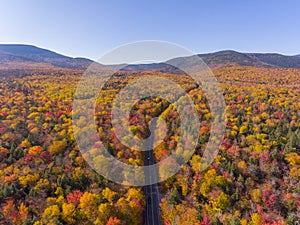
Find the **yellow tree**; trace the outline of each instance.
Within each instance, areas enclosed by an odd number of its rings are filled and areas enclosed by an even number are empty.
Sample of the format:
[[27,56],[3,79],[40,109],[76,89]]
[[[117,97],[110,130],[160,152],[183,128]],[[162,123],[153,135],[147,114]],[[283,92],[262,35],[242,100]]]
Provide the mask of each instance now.
[[76,211],[75,211],[76,209],[74,204],[70,203],[63,203],[62,208],[62,218],[66,223],[73,224],[75,221],[75,215]]
[[106,187],[102,192],[103,197],[109,201],[111,203],[116,199],[117,195],[118,194],[110,189],[111,188]]
[[59,207],[57,205],[53,205],[48,207],[44,210],[42,217],[42,222],[45,224],[57,224],[58,221],[61,214],[60,211]]
[[86,192],[81,196],[80,200],[79,207],[89,220],[94,220],[97,212],[97,200],[98,196],[97,194],[93,194],[88,192]]

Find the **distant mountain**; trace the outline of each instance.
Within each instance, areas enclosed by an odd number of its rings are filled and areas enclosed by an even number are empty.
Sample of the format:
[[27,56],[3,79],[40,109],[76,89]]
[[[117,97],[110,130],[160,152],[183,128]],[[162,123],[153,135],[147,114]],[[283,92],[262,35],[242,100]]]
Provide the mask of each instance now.
[[216,67],[232,65],[249,66],[268,66],[255,57],[248,54],[236,52],[237,51],[225,50],[227,51],[222,51],[213,53],[205,54],[198,54],[198,55],[208,66],[212,67]]
[[167,73],[173,73],[178,74],[183,73],[181,70],[167,63],[160,63],[142,64],[136,64],[138,65],[133,64],[127,65],[123,65],[120,70],[123,71],[153,71]]
[[278,54],[268,53],[264,54],[262,53],[244,53],[228,50],[213,53],[203,54],[185,57],[180,57],[169,60],[164,63],[129,65],[121,70],[142,71],[149,70],[161,72],[174,73],[181,73],[183,72],[170,65],[176,65],[182,68],[189,68],[190,71],[193,71],[193,68],[199,68],[195,66],[200,62],[198,56],[211,68],[217,68],[227,66],[253,66],[257,67],[278,68],[300,68],[300,56],[287,56]]
[[78,69],[86,69],[93,61],[88,59],[82,58],[74,58],[62,55],[46,49],[39,48],[35,46],[30,45],[10,44],[0,44],[0,64],[6,64],[10,65],[12,63],[17,64],[15,65],[27,63],[31,65],[35,64],[39,67],[43,66],[50,66],[63,68]]
[[288,68],[300,68],[300,57],[294,56],[287,56],[279,54],[273,53],[267,53],[263,54],[261,53],[258,53],[254,54],[249,54],[247,55],[253,56],[260,60],[262,62],[271,65],[275,67]]
[[[0,68],[14,68],[12,69],[21,68],[57,68],[79,69],[84,70],[94,61],[84,58],[74,58],[62,55],[49,50],[36,47],[31,45],[9,44],[0,44]],[[270,68],[300,68],[300,55],[292,56],[288,56],[272,53],[242,53],[229,50],[218,52],[198,55],[210,68],[214,68],[234,65],[241,66],[272,67]],[[149,70],[168,73],[181,73],[183,72],[168,64],[183,65],[193,68],[198,61],[196,56],[190,56],[188,57],[181,57],[170,60],[164,63],[143,64],[133,65],[125,65],[105,66],[100,64],[96,64],[102,68],[122,68],[123,71],[144,71]]]
[[[229,50],[224,51],[216,52],[215,53],[201,54],[197,55],[211,68],[217,68],[227,66],[253,66],[257,67],[278,68],[300,68],[300,56],[287,56],[278,54],[268,53],[242,53]],[[165,63],[169,63],[173,65],[183,65],[188,68],[193,68],[199,61],[196,56],[190,56],[188,57],[181,57],[169,60]]]
[[[300,68],[300,55],[296,56],[287,56],[278,54],[268,53],[242,53],[230,50],[229,50],[205,54],[197,54],[210,68],[215,68],[227,66],[253,66],[257,67],[280,68]],[[183,68],[193,68],[199,62],[199,58],[195,56],[190,56],[186,57],[180,57],[169,60],[164,63],[145,64],[133,65],[128,65],[121,70],[132,71],[142,71],[149,70],[161,72],[176,73],[181,73],[183,72],[170,65],[182,65]]]
[[271,53],[241,53],[233,51],[221,51],[216,53],[204,54],[199,54],[203,61],[207,63],[211,67],[215,67],[231,65],[248,66],[270,67],[291,68],[300,68],[300,57],[294,56],[288,56],[279,54]]

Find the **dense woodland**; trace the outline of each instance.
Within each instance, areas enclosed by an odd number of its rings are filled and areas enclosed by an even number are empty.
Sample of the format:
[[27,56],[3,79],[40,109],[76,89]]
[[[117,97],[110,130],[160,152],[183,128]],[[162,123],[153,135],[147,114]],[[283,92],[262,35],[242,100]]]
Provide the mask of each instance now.
[[[159,184],[161,199],[161,220],[164,225],[215,225],[219,224],[232,225],[293,225],[300,221],[300,102],[299,69],[289,69],[230,66],[213,70],[223,91],[226,104],[226,130],[219,152],[214,161],[205,171],[199,171],[199,166],[203,152],[210,136],[211,116],[209,105],[202,90],[187,76],[154,72],[127,72],[117,74],[110,79],[99,95],[95,115],[99,137],[88,137],[96,141],[89,153],[83,154],[79,151],[73,132],[84,133],[89,127],[84,116],[72,111],[73,97],[82,72],[70,70],[56,71],[39,71],[23,76],[6,73],[1,79],[0,86],[0,224],[95,224],[104,225],[143,224],[145,201],[142,187],[133,187],[112,183],[95,172],[85,160],[88,159],[99,165],[105,164],[105,158],[97,153],[98,138],[107,146],[111,154],[123,162],[134,165],[143,165],[143,156],[141,152],[127,148],[114,135],[110,116],[111,102],[122,87],[141,76],[161,76],[175,81],[185,89],[195,104],[201,125],[197,147],[195,153],[176,175]],[[132,131],[138,138],[145,138],[149,133],[147,123],[154,117],[162,115],[167,125],[167,135],[161,144],[154,149],[156,161],[162,160],[175,150],[180,137],[180,121],[175,105],[157,97],[141,99],[131,111],[130,123]],[[73,124],[71,116],[78,116],[77,124]],[[158,176],[164,177],[165,170],[161,169]],[[186,150],[180,149],[182,155]]]

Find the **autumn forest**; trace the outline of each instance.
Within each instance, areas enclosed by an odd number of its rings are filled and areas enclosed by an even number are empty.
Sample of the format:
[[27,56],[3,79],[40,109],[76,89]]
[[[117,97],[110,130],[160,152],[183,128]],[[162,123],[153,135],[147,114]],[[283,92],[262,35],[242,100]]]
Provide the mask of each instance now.
[[[161,76],[172,80],[184,88],[195,104],[201,125],[196,151],[192,157],[177,174],[158,184],[160,199],[160,215],[161,223],[167,225],[175,224],[188,225],[196,224],[207,225],[227,224],[232,225],[293,225],[300,221],[299,209],[300,205],[300,93],[299,84],[300,70],[288,68],[271,68],[247,66],[226,66],[212,69],[221,86],[226,104],[226,130],[219,151],[212,164],[204,171],[199,171],[200,160],[210,135],[210,109],[206,98],[201,89],[186,75],[150,71],[140,72],[119,72],[110,79],[99,95],[95,118],[98,128],[98,135],[114,157],[128,164],[143,166],[143,153],[125,147],[118,141],[111,126],[110,105],[102,102],[111,102],[118,91],[132,81],[143,76]],[[91,224],[108,225],[143,224],[146,204],[143,188],[113,183],[97,173],[86,161],[86,157],[92,157],[95,164],[105,165],[105,158],[97,156],[97,151],[90,150],[89,155],[82,155],[76,143],[74,132],[84,132],[86,128],[86,117],[78,115],[77,125],[72,123],[72,116],[77,113],[72,111],[72,103],[77,84],[82,74],[81,70],[40,68],[35,71],[21,75],[15,71],[6,72],[1,78],[0,91],[0,224]],[[147,124],[152,117],[163,115],[169,132],[163,143],[153,150],[156,163],[168,156],[175,148],[178,142],[180,121],[175,106],[158,97],[141,99],[131,111],[130,125],[133,133],[141,138],[147,136],[148,129]],[[164,177],[163,168],[158,175]]]

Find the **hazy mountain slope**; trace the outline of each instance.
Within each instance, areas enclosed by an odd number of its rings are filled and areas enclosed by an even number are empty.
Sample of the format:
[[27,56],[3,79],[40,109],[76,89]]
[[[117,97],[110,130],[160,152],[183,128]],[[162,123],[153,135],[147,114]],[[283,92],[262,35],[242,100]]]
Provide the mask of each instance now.
[[274,65],[275,67],[288,68],[300,68],[300,57],[294,56],[287,56],[279,54],[273,53],[266,53],[264,54],[260,53],[257,53],[253,54],[249,54],[247,55],[255,57],[258,59],[262,62],[266,63],[267,64]]
[[207,65],[211,67],[215,67],[232,65],[249,66],[269,66],[271,65],[267,65],[255,57],[252,57],[251,55],[228,50],[229,51],[222,51],[213,53],[205,54],[198,54]]
[[273,53],[241,53],[233,51],[223,51],[214,53],[206,54],[198,54],[203,60],[205,62],[211,67],[226,65],[254,66],[267,67],[291,68],[300,68],[300,57],[294,56],[287,56],[279,54]]
[[[265,53],[267,54],[259,53],[241,53],[233,51],[227,50],[229,51],[222,51],[213,53],[203,54],[197,55],[211,68],[236,65],[237,66],[250,66],[261,67],[282,68],[300,68],[300,57],[296,56],[288,56],[277,54]],[[183,64],[187,65],[192,68],[199,61],[193,55],[189,57],[181,57],[170,60],[166,63],[174,63],[178,65]]]
[[44,49],[29,45],[9,44],[0,44],[0,63],[13,63],[11,62],[18,63],[28,62],[35,63],[43,63],[51,65],[57,67],[75,69],[84,69],[88,67],[93,61],[88,59],[82,58],[74,58],[62,55],[46,49]]

